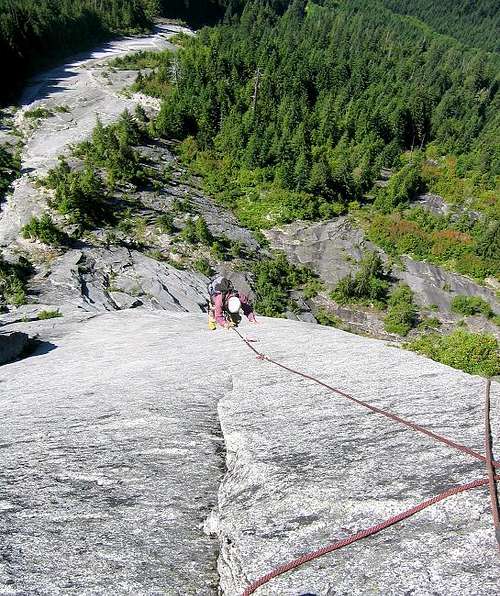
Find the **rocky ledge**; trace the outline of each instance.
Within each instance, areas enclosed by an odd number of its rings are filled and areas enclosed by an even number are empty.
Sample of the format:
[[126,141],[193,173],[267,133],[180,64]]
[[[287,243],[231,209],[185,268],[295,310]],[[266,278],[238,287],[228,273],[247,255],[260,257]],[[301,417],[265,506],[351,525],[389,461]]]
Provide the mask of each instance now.
[[[284,562],[385,519],[459,483],[486,477],[483,463],[415,433],[266,362],[259,361],[234,332],[208,332],[204,315],[136,309],[99,314],[79,323],[54,318],[56,326],[72,325],[69,334],[60,330],[30,358],[0,368],[0,401],[2,466],[0,470],[0,594],[126,594],[239,595],[250,582]],[[257,594],[314,595],[353,594],[490,595],[500,590],[496,547],[486,488],[480,488],[446,500],[375,536],[306,565],[267,584]],[[420,423],[478,451],[482,452],[484,381],[374,340],[369,340],[334,329],[282,320],[262,319],[259,327],[241,328],[258,349],[285,364],[299,368],[359,398]],[[499,384],[493,384],[493,427],[496,449],[499,445]]]
[[0,365],[11,361],[20,356],[27,345],[29,339],[28,335],[20,332],[12,332],[14,333],[0,334]]

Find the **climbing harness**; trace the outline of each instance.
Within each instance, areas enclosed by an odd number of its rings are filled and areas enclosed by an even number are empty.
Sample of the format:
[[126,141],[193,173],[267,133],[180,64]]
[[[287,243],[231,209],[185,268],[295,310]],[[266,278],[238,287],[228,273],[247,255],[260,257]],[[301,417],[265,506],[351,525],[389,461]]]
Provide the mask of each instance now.
[[296,559],[280,566],[251,583],[243,592],[243,596],[248,596],[254,593],[257,589],[271,580],[308,562],[351,544],[357,541],[377,533],[451,496],[483,486],[488,484],[496,538],[500,555],[500,519],[496,486],[496,482],[500,480],[500,476],[495,475],[495,468],[500,468],[500,462],[493,459],[491,444],[490,415],[490,397],[491,381],[487,380],[485,403],[485,456],[446,437],[433,432],[418,424],[404,419],[390,412],[374,406],[327,384],[312,376],[282,364],[260,352],[251,344],[257,341],[245,338],[237,329],[233,329],[240,338],[255,354],[257,359],[271,363],[291,373],[311,381],[374,412],[430,437],[446,445],[469,455],[485,463],[488,477],[453,487],[411,508],[375,525],[360,531],[352,536],[325,546],[315,551],[307,553]]

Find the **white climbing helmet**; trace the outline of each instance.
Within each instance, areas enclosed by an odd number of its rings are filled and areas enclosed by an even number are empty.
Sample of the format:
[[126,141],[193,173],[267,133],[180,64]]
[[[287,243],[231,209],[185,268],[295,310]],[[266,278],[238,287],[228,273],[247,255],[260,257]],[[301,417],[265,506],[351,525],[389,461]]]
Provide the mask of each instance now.
[[228,301],[228,309],[230,313],[234,314],[238,313],[241,307],[241,303],[239,298],[235,296],[231,296]]

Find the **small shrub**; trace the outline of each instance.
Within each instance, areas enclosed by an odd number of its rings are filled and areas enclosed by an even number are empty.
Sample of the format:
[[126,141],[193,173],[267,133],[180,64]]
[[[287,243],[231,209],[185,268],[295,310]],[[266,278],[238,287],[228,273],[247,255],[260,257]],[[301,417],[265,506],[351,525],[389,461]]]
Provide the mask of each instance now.
[[172,214],[168,213],[164,213],[159,216],[156,220],[156,225],[161,234],[171,234],[175,232],[174,219]]
[[40,119],[49,117],[53,115],[53,112],[45,108],[36,108],[29,110],[24,113],[24,116],[31,119]]
[[210,264],[207,259],[201,258],[199,259],[198,259],[194,262],[194,266],[195,270],[201,273],[207,277],[211,277],[213,275],[214,271],[210,265]]
[[384,327],[387,332],[398,334],[405,337],[411,329],[415,326],[417,318],[417,312],[413,302],[413,294],[409,286],[402,284],[393,289],[388,300],[388,312],[384,319]]
[[53,246],[58,246],[62,244],[64,239],[64,234],[57,228],[52,219],[48,214],[43,214],[40,218],[32,217],[28,224],[23,227],[21,231],[23,238],[37,240],[45,244]]
[[324,288],[323,283],[318,279],[312,279],[306,283],[303,289],[303,293],[304,299],[308,300],[316,297]]
[[495,315],[489,303],[480,297],[460,295],[454,297],[451,303],[451,310],[456,313],[467,316],[472,316],[477,314],[481,314],[488,318],[493,318]]
[[315,318],[320,325],[328,326],[338,328],[342,325],[342,321],[338,317],[324,309],[325,308],[320,308],[315,314]]
[[304,267],[297,267],[290,264],[283,253],[278,253],[271,259],[265,259],[256,263],[253,268],[253,272],[255,276],[256,310],[263,315],[270,316],[280,316],[288,310],[290,306],[289,294],[291,290],[297,288],[313,279],[314,275],[311,271]]
[[441,326],[442,324],[440,320],[436,317],[425,317],[419,322],[418,326],[418,330],[426,330],[435,329]]
[[174,199],[171,204],[171,209],[174,214],[178,214],[179,215],[185,213],[190,213],[191,211],[191,207],[190,203],[186,200]]
[[0,253],[0,303],[10,304],[14,306],[19,306],[26,303],[27,295],[27,280],[31,272],[31,265],[24,259],[17,264],[12,264],[4,260],[3,256]]
[[211,245],[214,239],[209,229],[205,220],[200,216],[195,220],[195,234],[198,242],[207,246]]
[[219,261],[223,261],[225,258],[225,251],[223,246],[221,242],[220,241],[216,241],[211,244],[210,251],[211,256],[215,259]]
[[409,349],[429,357],[434,360],[469,373],[489,377],[500,375],[500,357],[498,349],[498,341],[491,335],[471,333],[463,329],[457,329],[452,334],[443,336],[435,334],[427,334],[405,345]]
[[58,318],[63,316],[62,313],[58,310],[43,310],[45,311],[40,311],[37,315],[37,319],[40,320],[45,320],[54,318]]
[[230,256],[234,258],[238,258],[244,256],[244,247],[242,242],[240,241],[236,241],[232,240],[230,241],[229,242],[229,252]]
[[349,275],[339,281],[336,287],[331,294],[332,299],[341,304],[345,304],[355,302],[378,304],[382,304],[386,302],[389,285],[382,261],[378,253],[374,252],[365,255],[361,261],[359,270],[354,276]]
[[180,234],[180,238],[186,242],[190,244],[196,244],[198,241],[196,230],[195,222],[190,218],[188,218]]

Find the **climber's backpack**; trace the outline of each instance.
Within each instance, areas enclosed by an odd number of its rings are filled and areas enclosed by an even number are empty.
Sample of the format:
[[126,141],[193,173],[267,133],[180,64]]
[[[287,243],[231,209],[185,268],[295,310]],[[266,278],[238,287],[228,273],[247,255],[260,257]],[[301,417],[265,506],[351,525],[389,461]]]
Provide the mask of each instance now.
[[217,294],[221,293],[226,294],[234,289],[232,284],[230,280],[226,278],[221,275],[217,275],[208,285],[208,293],[211,298]]

